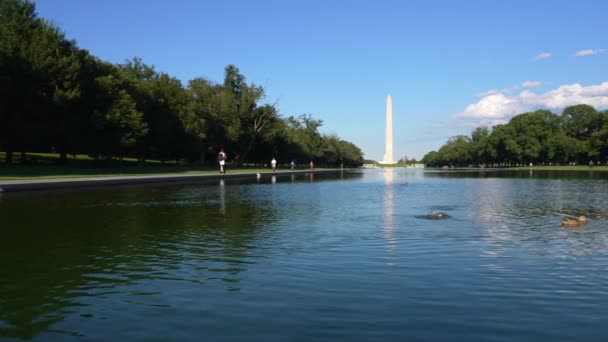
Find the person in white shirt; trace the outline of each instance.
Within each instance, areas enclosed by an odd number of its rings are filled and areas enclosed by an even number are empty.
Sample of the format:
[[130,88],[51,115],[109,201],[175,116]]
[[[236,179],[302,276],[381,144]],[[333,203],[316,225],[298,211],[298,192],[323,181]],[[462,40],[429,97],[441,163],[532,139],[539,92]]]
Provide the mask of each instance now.
[[227,159],[226,153],[225,153],[223,149],[220,149],[220,151],[218,154],[217,158],[220,168],[220,173],[226,173],[225,168],[225,163]]
[[277,162],[275,158],[273,156],[273,159],[271,161],[271,165],[273,172],[276,171],[276,166]]

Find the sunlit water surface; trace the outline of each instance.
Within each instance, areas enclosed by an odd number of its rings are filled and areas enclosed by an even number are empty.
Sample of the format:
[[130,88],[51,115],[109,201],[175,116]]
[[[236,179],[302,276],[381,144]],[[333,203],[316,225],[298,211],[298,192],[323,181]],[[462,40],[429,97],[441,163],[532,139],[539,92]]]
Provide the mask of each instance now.
[[[86,340],[233,341],[387,340],[582,341],[608,340],[608,174],[597,173],[528,173],[428,172],[397,169],[390,171],[375,170],[331,176],[301,175],[242,181],[235,180],[54,192],[0,193],[0,339],[68,340],[73,336]],[[576,229],[560,228],[560,213],[589,216],[588,225]],[[442,220],[424,219],[433,210],[445,211],[450,217]]]

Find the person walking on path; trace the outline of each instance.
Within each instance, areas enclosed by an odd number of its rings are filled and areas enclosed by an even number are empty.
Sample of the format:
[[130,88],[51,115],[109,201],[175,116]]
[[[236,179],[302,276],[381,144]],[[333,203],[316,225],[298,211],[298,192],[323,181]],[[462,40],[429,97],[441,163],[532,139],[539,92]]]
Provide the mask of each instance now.
[[274,173],[276,170],[276,166],[277,162],[275,158],[273,157],[271,161],[271,166]]
[[314,168],[314,164],[312,160],[311,160],[309,164],[310,170],[313,170]]
[[291,170],[294,170],[295,168],[295,160],[292,160],[290,164],[291,166]]
[[217,159],[219,164],[220,170],[220,174],[224,174],[226,173],[225,168],[225,163],[227,159],[226,153],[225,153],[223,149],[220,149],[220,151],[218,154]]

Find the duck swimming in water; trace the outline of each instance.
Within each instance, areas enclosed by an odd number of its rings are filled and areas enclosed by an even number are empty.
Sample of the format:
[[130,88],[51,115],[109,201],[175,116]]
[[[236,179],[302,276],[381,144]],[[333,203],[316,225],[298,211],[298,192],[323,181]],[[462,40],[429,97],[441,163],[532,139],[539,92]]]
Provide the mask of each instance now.
[[578,217],[564,217],[561,222],[562,227],[578,227],[586,224],[587,220],[586,216],[580,216]]
[[429,216],[430,218],[435,219],[440,219],[447,218],[450,216],[446,213],[441,212],[434,210],[432,210]]

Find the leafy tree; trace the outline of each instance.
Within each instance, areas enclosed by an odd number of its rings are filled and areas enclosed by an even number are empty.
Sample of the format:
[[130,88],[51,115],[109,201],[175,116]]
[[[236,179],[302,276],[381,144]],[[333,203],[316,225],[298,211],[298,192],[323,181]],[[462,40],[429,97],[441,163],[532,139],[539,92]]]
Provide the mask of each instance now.
[[35,139],[42,128],[40,124],[44,115],[39,109],[44,107],[44,69],[48,47],[44,42],[44,29],[45,23],[36,16],[34,3],[28,1],[10,0],[1,0],[0,5],[0,79],[2,90],[0,97],[0,143],[6,151],[6,163],[12,163],[14,151],[20,150],[24,151]]
[[594,157],[602,160],[607,163],[608,159],[608,111],[604,111],[600,113],[601,119],[600,118],[601,125],[599,130],[591,134],[590,144],[593,149],[594,153]]
[[606,112],[597,112],[593,107],[586,105],[577,105],[566,108],[561,116],[545,110],[519,114],[511,119],[508,123],[495,126],[491,131],[484,127],[477,128],[471,134],[468,146],[466,137],[462,136],[452,138],[437,151],[425,155],[424,162],[431,166],[439,166],[448,164],[463,165],[469,158],[476,163],[487,163],[505,166],[533,163],[568,163],[574,161],[585,162],[590,158],[606,158],[608,135]]
[[440,157],[439,152],[435,151],[430,151],[432,152],[429,152],[423,156],[422,161],[425,165],[432,167],[436,167],[441,166],[444,164]]
[[184,145],[187,138],[186,123],[190,118],[190,110],[188,94],[182,86],[180,81],[164,73],[160,73],[157,77],[143,83],[140,89],[144,91],[148,99],[144,107],[144,116],[149,127],[148,134],[144,140],[149,152],[163,162],[168,159],[177,159],[184,154]]
[[355,166],[361,165],[363,161],[363,155],[360,149],[351,143],[341,139],[336,135],[327,135],[323,137],[323,164],[338,166],[340,165]]
[[579,139],[586,139],[599,130],[601,125],[601,114],[591,106],[583,104],[571,106],[564,109],[562,116],[564,130],[567,135]]
[[194,154],[196,150],[195,145],[204,134],[204,121],[198,120],[194,113],[194,107],[188,90],[183,88],[181,81],[165,73],[156,72],[154,67],[147,65],[139,58],[134,58],[120,66],[121,73],[128,81],[127,88],[135,100],[138,108],[144,114],[144,120],[148,126],[148,134],[139,142],[138,153],[142,160],[148,157],[158,158],[163,162],[169,159],[179,159],[185,156]]
[[262,138],[264,142],[270,142],[274,137],[275,130],[269,130],[269,127],[273,125],[280,118],[276,108],[272,105],[264,105],[262,106],[246,112],[241,116],[241,134],[240,143],[242,153],[241,157],[241,161],[247,161],[249,154],[254,148],[258,139]]
[[334,135],[323,135],[318,131],[323,122],[308,115],[283,118],[275,104],[263,104],[264,89],[248,81],[235,65],[227,65],[222,84],[200,78],[192,79],[185,89],[179,80],[146,64],[138,57],[118,66],[102,61],[78,47],[75,41],[68,40],[58,28],[37,17],[34,3],[26,0],[0,0],[0,148],[6,151],[6,161],[12,163],[14,151],[21,151],[24,160],[26,151],[57,151],[65,163],[69,154],[84,153],[109,159],[125,156],[136,156],[142,160],[153,157],[163,160],[172,159],[205,160],[211,152],[223,146],[235,158],[240,155],[242,161],[257,163],[279,153],[283,159],[313,160],[327,164],[348,163],[355,165],[363,160],[360,148]]
[[291,116],[286,119],[287,127],[287,142],[297,145],[297,150],[292,152],[300,160],[313,160],[318,162],[318,158],[322,157],[322,137],[318,130],[322,125],[322,120],[315,119],[309,114],[303,114],[298,117]]
[[147,133],[147,126],[143,119],[143,114],[137,110],[135,101],[121,85],[122,80],[113,75],[109,75],[96,78],[98,93],[97,109],[93,113],[91,120],[90,145],[92,150],[92,154],[96,156],[103,156],[110,158],[117,156],[127,155],[129,151],[134,152],[137,141]]
[[554,163],[567,163],[570,161],[574,160],[579,153],[582,148],[581,143],[576,139],[572,137],[566,135],[562,133],[557,133],[559,134],[552,135],[547,141],[546,147],[547,151],[547,161]]
[[474,130],[471,134],[471,141],[470,150],[472,161],[477,164],[484,164],[492,162],[496,160],[496,151],[495,147],[491,144],[490,137],[490,130],[486,127],[479,127]]
[[471,138],[467,136],[463,135],[459,135],[454,137],[450,138],[446,144],[440,148],[439,153],[443,155],[443,157],[448,164],[456,166],[465,166],[469,165],[472,161],[472,157],[470,152]]
[[50,102],[49,109],[50,115],[47,119],[50,135],[49,139],[51,144],[60,154],[60,160],[65,163],[69,151],[73,151],[83,140],[82,136],[85,131],[81,120],[82,113],[77,110],[82,92],[82,59],[86,58],[87,52],[78,49],[75,42],[66,40],[61,33],[56,32],[55,36],[60,39],[55,44],[54,55],[50,58],[53,62],[47,69]]
[[498,125],[494,127],[491,137],[491,142],[495,147],[498,161],[504,164],[508,164],[520,162],[522,161],[522,149],[516,141],[517,135],[515,128],[509,125]]
[[515,141],[521,151],[519,158],[513,161],[525,163],[544,161],[547,159],[547,142],[549,138],[559,130],[559,119],[557,115],[545,110],[539,110],[534,112],[526,113],[515,116],[507,125],[512,126],[515,131],[516,136]]
[[200,156],[201,163],[205,161],[207,152],[211,152],[225,145],[225,139],[226,127],[230,122],[222,113],[226,106],[223,97],[223,90],[221,86],[203,78],[195,78],[189,82],[188,88],[191,99],[191,106],[194,120],[199,123],[197,133]]

